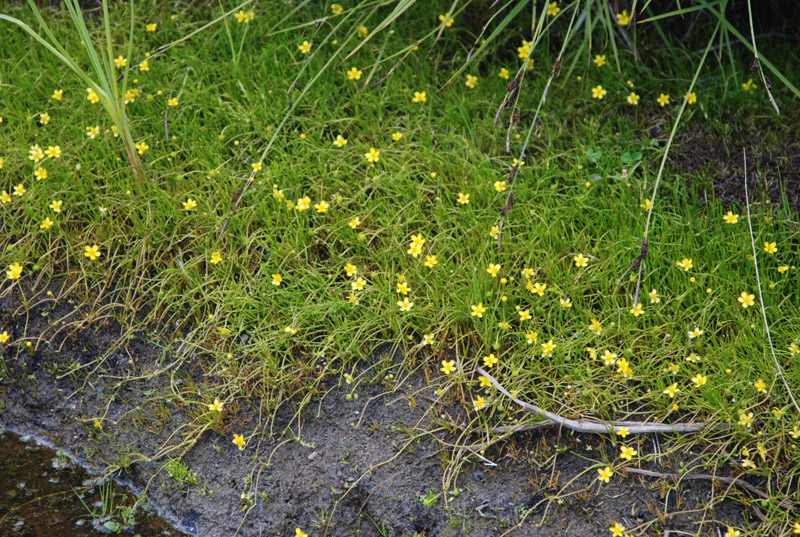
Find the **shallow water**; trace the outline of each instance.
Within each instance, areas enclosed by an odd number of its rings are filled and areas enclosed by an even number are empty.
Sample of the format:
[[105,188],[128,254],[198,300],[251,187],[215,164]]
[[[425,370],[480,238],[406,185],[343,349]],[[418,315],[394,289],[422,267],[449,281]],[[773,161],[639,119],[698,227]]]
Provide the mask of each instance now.
[[136,500],[126,490],[110,481],[99,484],[81,468],[72,464],[68,458],[46,447],[38,445],[28,437],[19,437],[6,431],[0,435],[0,536],[69,537],[92,537],[120,532],[125,535],[137,535],[141,537],[179,536],[165,521],[138,508],[131,516],[126,516],[125,509],[133,505]]

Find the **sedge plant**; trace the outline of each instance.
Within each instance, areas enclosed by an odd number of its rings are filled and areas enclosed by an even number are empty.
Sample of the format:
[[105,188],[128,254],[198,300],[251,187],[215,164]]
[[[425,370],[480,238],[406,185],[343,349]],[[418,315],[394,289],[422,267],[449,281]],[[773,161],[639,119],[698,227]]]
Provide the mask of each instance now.
[[[54,55],[86,84],[90,97],[95,95],[117,130],[122,141],[130,164],[139,183],[144,184],[143,170],[126,114],[126,100],[124,96],[126,92],[128,67],[133,47],[134,13],[134,5],[130,4],[130,28],[126,55],[115,62],[110,19],[107,0],[103,0],[102,5],[103,14],[102,21],[104,38],[98,46],[90,34],[82,11],[77,0],[63,0],[90,62],[91,70],[84,69],[79,61],[68,52],[45,21],[40,9],[32,0],[27,1],[44,35],[32,28],[20,19],[0,13],[0,18],[18,26]],[[124,69],[120,84],[117,80],[118,69]]]

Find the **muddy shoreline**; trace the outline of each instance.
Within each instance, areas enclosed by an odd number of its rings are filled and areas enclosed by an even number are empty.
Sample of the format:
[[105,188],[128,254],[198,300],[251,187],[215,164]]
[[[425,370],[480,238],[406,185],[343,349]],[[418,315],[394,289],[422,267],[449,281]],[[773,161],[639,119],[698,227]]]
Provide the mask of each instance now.
[[[744,525],[743,506],[730,500],[714,502],[724,489],[712,482],[686,481],[677,486],[658,479],[618,475],[607,485],[596,482],[597,464],[613,459],[618,448],[607,438],[548,429],[519,433],[480,453],[492,466],[473,456],[454,475],[450,464],[458,451],[448,445],[480,445],[480,435],[463,435],[458,426],[462,415],[457,407],[437,402],[435,391],[420,371],[408,373],[399,366],[400,357],[379,349],[373,360],[397,374],[391,382],[365,383],[355,386],[327,384],[299,413],[297,402],[285,402],[271,420],[263,415],[259,400],[243,402],[206,430],[191,448],[179,447],[186,424],[199,417],[168,401],[182,383],[204,384],[200,356],[186,359],[173,375],[147,376],[175,356],[137,334],[116,349],[121,327],[110,321],[71,334],[66,329],[48,344],[40,336],[50,337],[54,320],[68,317],[73,307],[63,295],[41,303],[28,312],[24,325],[10,317],[20,304],[13,293],[0,301],[0,320],[19,343],[2,349],[6,376],[0,386],[0,427],[48,440],[54,449],[61,448],[96,472],[113,466],[117,480],[139,495],[146,487],[148,504],[185,535],[200,535],[291,536],[298,526],[311,535],[419,536],[450,535],[601,535],[616,521],[647,535],[662,535],[670,529],[712,535],[725,524]],[[181,460],[190,477],[171,478],[162,466],[171,459]],[[677,472],[685,461],[663,456],[654,471]],[[643,455],[670,441],[662,436],[658,442],[643,437],[639,448]],[[247,445],[241,452],[231,441],[233,433],[246,433]],[[89,375],[87,364],[104,354],[103,369]],[[141,460],[160,452],[158,461]],[[127,375],[137,380],[117,381]]]

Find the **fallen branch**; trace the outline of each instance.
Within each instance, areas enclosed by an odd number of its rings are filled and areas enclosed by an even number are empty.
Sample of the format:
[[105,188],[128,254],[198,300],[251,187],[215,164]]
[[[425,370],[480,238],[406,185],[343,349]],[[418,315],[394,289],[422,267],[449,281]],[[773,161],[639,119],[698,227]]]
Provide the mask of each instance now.
[[542,409],[537,406],[521,401],[510,394],[501,384],[482,368],[478,366],[477,371],[484,376],[503,394],[526,411],[540,416],[561,427],[582,433],[606,434],[619,431],[622,426],[631,434],[660,433],[692,433],[715,427],[727,428],[727,425],[717,425],[704,422],[692,423],[650,423],[635,421],[602,421],[582,418],[577,420],[566,418]]

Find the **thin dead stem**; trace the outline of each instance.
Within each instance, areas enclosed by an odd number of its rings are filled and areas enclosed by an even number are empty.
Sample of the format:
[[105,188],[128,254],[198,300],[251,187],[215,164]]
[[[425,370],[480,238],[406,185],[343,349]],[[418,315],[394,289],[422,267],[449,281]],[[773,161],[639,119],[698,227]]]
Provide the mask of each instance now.
[[747,184],[747,169],[746,152],[743,148],[744,181],[747,216],[748,225],[753,256],[754,267],[756,276],[759,295],[759,300],[768,342],[774,364],[778,373],[797,412],[800,413],[800,408],[792,392],[788,382],[776,357],[763,299],[763,295],[757,259],[757,251],[752,226],[749,199],[749,194]]

